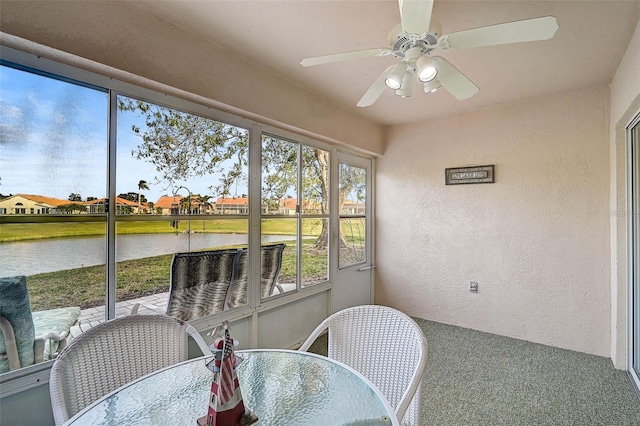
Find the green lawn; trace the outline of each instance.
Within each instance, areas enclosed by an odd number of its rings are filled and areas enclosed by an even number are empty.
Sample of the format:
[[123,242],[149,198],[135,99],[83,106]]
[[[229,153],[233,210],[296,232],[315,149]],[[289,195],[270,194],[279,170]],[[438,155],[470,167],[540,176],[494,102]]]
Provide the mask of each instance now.
[[[0,224],[0,243],[8,242],[54,238],[67,238],[106,235],[106,224],[98,222],[57,222],[55,223],[6,223]],[[203,220],[179,221],[177,229],[171,226],[170,220],[149,222],[137,221],[127,221],[117,222],[117,233],[122,235],[127,234],[148,234],[185,232],[189,229],[194,232],[219,233],[247,233],[248,227],[248,220],[242,219],[216,219]],[[263,219],[261,226],[263,234],[295,235],[296,229],[296,221],[289,219]],[[317,219],[303,220],[303,235],[319,235],[321,228],[321,221]]]

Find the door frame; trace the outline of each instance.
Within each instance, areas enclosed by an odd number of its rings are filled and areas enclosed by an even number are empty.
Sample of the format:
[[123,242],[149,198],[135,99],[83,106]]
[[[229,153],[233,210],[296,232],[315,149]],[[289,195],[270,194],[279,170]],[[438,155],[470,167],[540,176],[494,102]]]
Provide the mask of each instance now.
[[[363,157],[335,149],[332,163],[331,217],[335,219],[331,226],[331,260],[332,270],[331,313],[336,312],[351,306],[374,303],[375,297],[374,289],[375,285],[375,265],[373,261],[375,257],[374,237],[375,233],[373,216],[375,199],[374,177],[375,169],[375,162],[373,158]],[[342,268],[339,267],[339,243],[340,215],[338,203],[339,189],[339,164],[347,164],[367,169],[366,186],[365,225],[365,261]],[[346,291],[350,289],[349,285],[358,285],[360,289],[366,288],[368,294]]]
[[[627,367],[628,373],[638,392],[640,388],[640,221],[639,217],[640,211],[640,111],[631,121],[626,130],[627,182],[627,203],[628,221],[627,225],[628,281],[628,358]],[[637,364],[634,368],[634,360],[638,360]]]

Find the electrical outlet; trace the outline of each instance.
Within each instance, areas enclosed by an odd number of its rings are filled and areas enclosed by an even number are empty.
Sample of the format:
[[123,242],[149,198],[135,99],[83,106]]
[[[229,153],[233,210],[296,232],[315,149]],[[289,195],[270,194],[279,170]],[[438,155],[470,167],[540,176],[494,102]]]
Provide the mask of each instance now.
[[478,293],[478,283],[473,281],[471,281],[470,284],[470,292]]

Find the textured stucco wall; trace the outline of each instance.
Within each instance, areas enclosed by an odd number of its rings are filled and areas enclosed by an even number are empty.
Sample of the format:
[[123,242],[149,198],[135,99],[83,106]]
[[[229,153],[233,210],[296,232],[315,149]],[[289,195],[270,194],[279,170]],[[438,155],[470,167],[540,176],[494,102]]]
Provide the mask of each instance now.
[[629,268],[627,248],[628,222],[627,187],[626,127],[633,118],[640,113],[640,22],[639,22],[625,54],[611,83],[610,154],[611,169],[610,173],[611,193],[611,265],[611,308],[612,312],[611,321],[611,357],[615,366],[621,369],[626,369],[627,357],[628,325],[627,321],[628,309],[628,280]]
[[[609,229],[609,164],[608,139],[609,89],[600,87],[485,109],[466,114],[390,129],[384,156],[377,161],[376,238],[376,302],[390,305],[422,318],[604,356],[610,356]],[[444,170],[448,167],[496,164],[496,184],[444,186]],[[479,282],[479,294],[469,292],[470,280]]]
[[284,77],[254,65],[249,57],[235,55],[215,45],[204,41],[137,8],[120,1],[15,1],[3,0],[1,5],[0,28],[3,32],[70,53],[235,107],[309,132],[331,142],[347,144],[374,154],[380,154],[383,142],[383,128],[378,125],[348,113]]

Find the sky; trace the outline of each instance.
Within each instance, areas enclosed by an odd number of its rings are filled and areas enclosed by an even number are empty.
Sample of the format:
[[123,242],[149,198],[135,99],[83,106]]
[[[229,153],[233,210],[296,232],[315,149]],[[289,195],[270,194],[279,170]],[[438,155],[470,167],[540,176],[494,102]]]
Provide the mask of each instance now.
[[[72,192],[80,195],[84,201],[88,197],[106,198],[107,184],[107,129],[108,93],[4,66],[0,66],[0,194],[5,195],[20,193],[42,195],[66,200]],[[143,160],[137,160],[132,153],[141,142],[141,137],[130,130],[134,124],[144,129],[144,118],[133,112],[118,112],[116,193],[137,192],[139,180],[145,180],[151,189],[141,191],[148,201],[156,202],[161,195],[171,195],[179,185],[185,186],[192,193],[212,195],[208,187],[216,183],[212,177],[189,179],[170,188],[165,184],[156,182],[157,172],[152,164]],[[179,189],[178,194],[187,195],[187,190]],[[239,188],[239,192],[247,193],[247,189]]]

